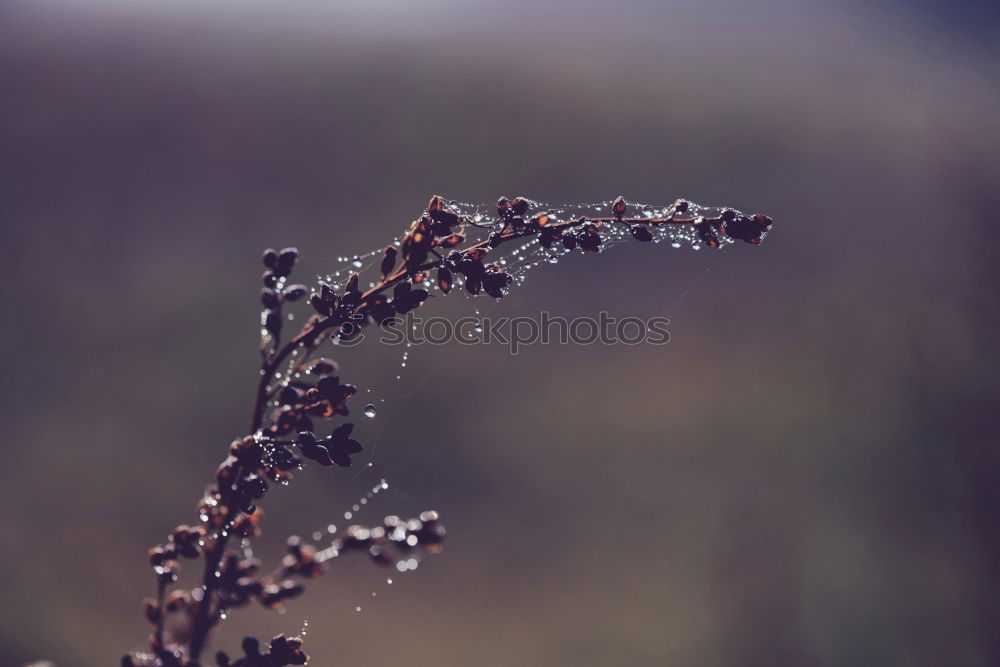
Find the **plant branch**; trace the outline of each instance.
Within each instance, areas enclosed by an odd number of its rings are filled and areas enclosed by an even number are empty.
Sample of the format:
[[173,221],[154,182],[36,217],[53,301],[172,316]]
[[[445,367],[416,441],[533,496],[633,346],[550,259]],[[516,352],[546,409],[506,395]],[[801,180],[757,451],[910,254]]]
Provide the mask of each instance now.
[[[514,277],[494,262],[485,267],[482,260],[492,248],[533,236],[547,249],[559,238],[566,248],[598,252],[604,226],[627,225],[636,241],[654,240],[646,226],[672,225],[694,227],[704,244],[718,248],[721,234],[757,245],[772,222],[762,214],[747,218],[728,208],[717,217],[677,217],[690,209],[681,199],[663,217],[624,217],[628,205],[620,196],[611,208],[614,217],[582,217],[562,222],[543,212],[525,220],[532,203],[520,197],[511,202],[502,197],[497,206],[499,228],[486,239],[457,250],[463,238],[450,230],[467,224],[489,230],[448,209],[436,195],[399,244],[404,262],[394,271],[397,252],[392,245],[384,253],[381,281],[362,293],[357,272],[347,282],[341,295],[325,284],[308,299],[317,311],[294,338],[281,343],[282,306],[306,295],[305,285],[284,285],[299,255],[295,248],[265,251],[262,326],[272,335],[261,344],[262,362],[252,409],[250,434],[230,444],[229,455],[216,472],[216,484],[208,487],[199,506],[199,526],[177,526],[166,544],[152,548],[148,557],[158,578],[157,598],[147,601],[147,617],[154,628],[151,643],[154,655],[133,652],[122,660],[123,667],[196,667],[212,630],[228,610],[255,600],[269,607],[279,607],[303,590],[291,577],[312,577],[325,570],[324,561],[348,550],[366,550],[376,563],[392,564],[386,547],[404,552],[419,544],[434,554],[445,534],[434,511],[404,522],[393,516],[371,529],[353,525],[322,552],[292,537],[288,554],[271,574],[262,577],[256,572],[260,562],[226,550],[234,533],[247,539],[259,535],[256,503],[272,483],[285,484],[303,460],[299,455],[326,466],[351,466],[350,455],[361,451],[361,444],[349,437],[354,424],[343,423],[322,440],[313,433],[312,417],[330,418],[348,414],[346,402],[358,389],[340,382],[334,363],[324,359],[305,366],[331,330],[341,328],[340,336],[351,336],[346,324],[384,324],[422,304],[429,291],[416,287],[436,267],[442,292],[449,292],[452,272],[463,275],[466,290],[477,295],[481,289],[496,299],[504,296]],[[243,641],[245,657],[232,661],[222,652],[216,658],[221,667],[246,667],[261,664],[283,667],[306,662],[299,638],[274,637],[263,654],[255,637]],[[176,580],[181,558],[204,558],[199,596],[177,591],[165,598],[169,583]],[[165,606],[185,611],[190,621],[189,632],[165,641]],[[291,374],[303,368],[319,380],[281,383],[286,362]],[[267,404],[280,394],[275,418],[267,419]],[[382,294],[395,287],[391,302]],[[276,439],[292,432],[292,441]],[[565,232],[583,226],[583,231]]]
[[[300,333],[275,352],[273,357],[263,365],[252,412],[250,433],[256,433],[263,424],[265,408],[269,396],[268,387],[279,367],[298,346],[314,344],[320,334],[344,323],[336,314],[307,324]],[[556,232],[586,224],[605,225],[615,224],[670,225],[695,225],[697,218],[677,218],[673,215],[660,218],[618,218],[612,217],[592,218],[582,217],[578,219],[555,223],[549,227]],[[413,273],[404,266],[363,294],[361,302],[357,307],[359,311],[368,304],[371,298],[408,278]],[[498,247],[502,244],[537,234],[538,229],[525,229],[520,231],[509,230],[492,243],[487,240],[466,247],[462,252],[482,248]],[[431,269],[439,265],[442,259],[428,261],[419,267],[419,271]],[[716,218],[705,218],[709,222],[714,222]]]

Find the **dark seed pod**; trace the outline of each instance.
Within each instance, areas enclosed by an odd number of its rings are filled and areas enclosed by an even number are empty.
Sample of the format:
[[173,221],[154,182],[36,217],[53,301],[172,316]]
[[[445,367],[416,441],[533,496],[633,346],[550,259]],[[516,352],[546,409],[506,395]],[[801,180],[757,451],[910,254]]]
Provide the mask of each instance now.
[[266,288],[272,288],[276,287],[277,282],[277,278],[275,274],[272,270],[268,269],[262,273],[262,281]]
[[732,221],[738,216],[735,210],[726,208],[720,213],[720,218],[722,222],[727,223]]
[[500,197],[497,202],[496,206],[498,215],[502,218],[506,218],[512,215],[511,202],[505,197]]
[[761,214],[755,214],[750,217],[740,216],[725,225],[725,232],[732,238],[739,239],[751,244],[756,245],[760,243],[764,234],[769,230],[772,224],[772,220],[768,216]]
[[398,252],[397,248],[391,245],[386,247],[383,257],[380,269],[381,275],[381,280],[384,282],[394,269],[396,263]]
[[328,301],[324,300],[319,293],[314,293],[310,295],[309,302],[319,315],[328,316],[332,315],[332,310]]
[[286,277],[290,275],[294,267],[298,254],[296,249],[292,248],[286,248],[280,252],[276,266],[273,270],[276,276],[281,277]]
[[500,271],[496,271],[487,274],[483,281],[483,289],[493,298],[501,298],[505,295],[505,291],[512,281],[512,277],[505,272]]
[[277,260],[277,265],[283,267],[287,267],[291,268],[296,262],[299,254],[297,248],[289,247],[281,250]]
[[577,235],[577,240],[579,244],[585,251],[595,253],[599,252],[599,247],[603,240],[599,233],[594,230],[593,225],[589,225],[587,229]]
[[652,233],[643,225],[633,225],[630,230],[634,239],[641,242],[647,242],[652,241]]
[[695,224],[695,229],[697,230],[699,238],[703,243],[709,247],[714,248],[720,247],[720,242],[713,227],[709,221],[701,220]]
[[293,302],[297,301],[306,294],[307,288],[301,284],[296,284],[286,288],[284,291],[284,301]]
[[538,236],[539,245],[544,248],[550,248],[555,240],[560,237],[561,232],[558,230],[551,227],[542,228]]
[[769,230],[773,223],[773,220],[769,216],[762,214],[758,213],[751,216],[751,220],[760,227],[761,231],[765,232]]
[[689,206],[689,202],[683,199],[679,199],[674,202],[673,209],[675,213],[684,213],[688,210]]
[[336,373],[338,369],[336,362],[330,359],[324,358],[318,358],[308,367],[308,372],[317,375],[331,375]]
[[622,196],[618,196],[614,201],[612,207],[612,212],[616,218],[621,219],[624,215],[626,211],[627,207],[627,203]]
[[181,590],[175,590],[166,598],[165,605],[166,610],[171,613],[182,610],[189,605],[191,601],[191,596],[187,591]]
[[562,243],[565,248],[571,250],[575,248],[577,244],[577,240],[574,234],[570,233],[562,235]]
[[358,290],[359,280],[359,273],[353,273],[347,282],[345,288],[346,293],[356,292]]
[[174,557],[175,556],[161,546],[157,546],[149,550],[148,555],[148,559],[151,566],[159,566],[164,562]]
[[431,198],[427,210],[428,217],[435,223],[431,229],[432,233],[437,236],[442,236],[448,234],[451,226],[459,224],[461,218],[456,214],[445,210],[445,202],[440,196],[436,195]]
[[529,202],[525,198],[518,196],[511,203],[511,207],[512,211],[515,216],[523,216],[529,211]]
[[459,234],[452,234],[437,241],[437,246],[444,248],[454,248],[464,241],[465,237]]
[[446,267],[442,266],[438,271],[437,276],[437,283],[439,287],[444,294],[448,294],[451,289],[453,280],[451,271]]
[[184,524],[176,528],[170,539],[173,546],[179,555],[188,558],[197,558],[200,552],[198,542],[201,536],[200,531]]
[[262,657],[259,648],[259,642],[254,636],[246,636],[243,640],[241,646],[244,652],[248,658],[252,657],[258,659]]
[[278,254],[276,250],[272,248],[267,248],[262,255],[262,262],[266,268],[272,269],[277,266],[278,258]]
[[259,499],[267,492],[267,486],[266,481],[255,474],[251,474],[242,480],[240,486],[240,490],[254,499]]
[[272,639],[269,645],[269,649],[268,664],[278,667],[283,667],[293,665],[304,665],[309,661],[309,657],[301,650],[302,640],[295,638],[288,639],[283,635],[278,635]]
[[448,234],[452,226],[458,225],[461,221],[460,217],[456,214],[449,211],[442,210],[428,213],[434,222],[431,228],[432,235],[441,236]]
[[760,228],[751,219],[744,216],[739,216],[725,225],[725,233],[730,237],[739,240],[750,242],[759,237],[760,233]]

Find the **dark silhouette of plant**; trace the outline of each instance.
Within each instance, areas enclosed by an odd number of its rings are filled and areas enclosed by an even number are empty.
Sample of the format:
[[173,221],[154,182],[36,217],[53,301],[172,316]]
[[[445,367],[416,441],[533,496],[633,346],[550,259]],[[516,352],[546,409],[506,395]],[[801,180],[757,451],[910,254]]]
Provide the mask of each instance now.
[[[349,467],[363,446],[351,437],[353,423],[340,423],[328,436],[316,436],[316,423],[350,415],[348,403],[358,390],[340,379],[335,361],[313,357],[325,339],[350,340],[368,326],[387,326],[428,300],[430,271],[437,290],[448,295],[459,275],[468,294],[503,298],[515,279],[501,264],[488,261],[494,249],[513,241],[536,242],[540,248],[598,253],[608,239],[620,239],[627,235],[639,242],[653,242],[655,230],[668,227],[682,230],[669,238],[683,238],[694,244],[717,249],[737,239],[758,245],[772,225],[765,215],[745,216],[732,209],[720,209],[716,215],[704,215],[701,208],[682,199],[660,210],[646,207],[630,218],[628,204],[621,196],[609,204],[611,216],[580,216],[562,220],[558,210],[545,209],[522,197],[498,200],[495,215],[469,217],[458,204],[435,196],[399,242],[384,249],[378,283],[362,291],[358,272],[338,287],[322,282],[314,291],[302,284],[287,284],[298,258],[297,249],[267,250],[263,256],[262,364],[247,436],[235,440],[197,506],[198,523],[178,526],[165,544],[153,548],[148,556],[157,580],[157,597],[144,600],[143,613],[153,628],[148,651],[131,653],[122,658],[122,666],[190,667],[199,665],[210,633],[232,610],[254,602],[276,609],[303,592],[302,581],[324,574],[329,560],[343,553],[364,552],[376,564],[388,565],[414,549],[438,552],[446,532],[435,511],[407,521],[389,515],[379,527],[350,526],[321,551],[296,537],[288,538],[288,554],[271,574],[261,574],[259,561],[229,547],[230,537],[251,540],[260,535],[261,510],[257,504],[272,485],[286,485],[305,459],[326,467]],[[300,639],[277,635],[264,648],[254,636],[243,640],[241,657],[232,658],[220,650],[214,658],[219,667],[278,667],[307,663]],[[307,300],[315,312],[295,336],[281,344],[285,306]],[[192,590],[168,590],[177,579],[183,559],[203,559],[202,583]],[[489,236],[462,249],[465,230],[486,229]]]

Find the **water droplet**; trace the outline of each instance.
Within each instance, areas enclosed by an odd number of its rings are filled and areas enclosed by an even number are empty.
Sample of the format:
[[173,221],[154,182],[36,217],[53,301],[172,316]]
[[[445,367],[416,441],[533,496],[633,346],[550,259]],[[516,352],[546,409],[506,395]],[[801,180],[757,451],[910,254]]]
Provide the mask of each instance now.
[[373,418],[376,416],[377,410],[376,406],[370,402],[364,409],[364,415],[369,418]]
[[362,610],[361,606],[356,606],[355,609],[356,612],[361,612]]

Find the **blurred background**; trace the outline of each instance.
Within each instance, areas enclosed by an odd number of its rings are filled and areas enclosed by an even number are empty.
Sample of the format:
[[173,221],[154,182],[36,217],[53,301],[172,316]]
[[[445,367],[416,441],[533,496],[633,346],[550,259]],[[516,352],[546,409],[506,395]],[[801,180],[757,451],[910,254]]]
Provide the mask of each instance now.
[[[216,645],[234,650],[244,632],[294,633],[309,620],[308,651],[317,665],[992,665],[998,662],[998,498],[996,227],[1000,202],[1000,13],[994,3],[765,1],[341,2],[8,0],[0,5],[0,188],[3,391],[0,665],[50,658],[60,666],[109,665],[147,641],[138,603],[155,588],[144,555],[178,523],[194,520],[194,504],[231,441],[246,431],[257,370],[259,251],[268,246],[301,248],[300,280],[331,269],[337,256],[382,246],[420,212],[431,194],[487,203],[503,193],[559,202],[610,198],[662,204],[678,197],[768,213],[777,223],[765,246],[736,245],[722,255],[635,244],[537,269],[493,314],[670,316],[671,344],[631,348],[535,346],[512,358],[502,346],[416,348],[397,383],[399,349],[362,348],[337,355],[345,378],[387,400],[376,418],[357,427],[362,442],[381,429],[372,470],[305,470],[293,486],[268,495],[262,553],[273,563],[286,536],[335,523],[382,476],[392,484],[356,516],[358,521],[437,508],[450,528],[446,550],[393,582],[361,558],[340,561],[283,614],[241,611],[223,628]],[[488,303],[455,298],[432,303],[435,313],[463,315]]]

